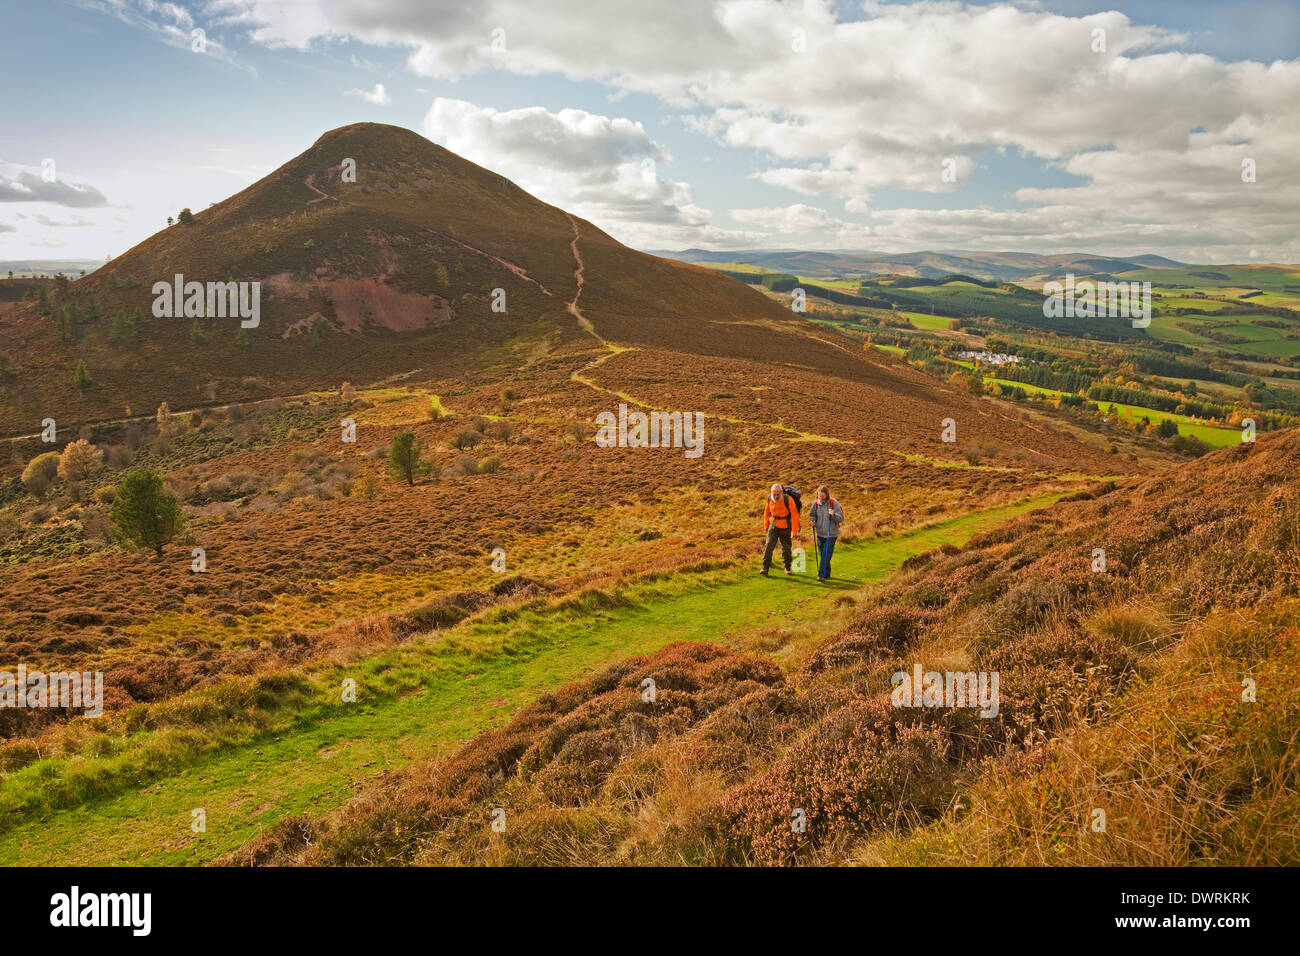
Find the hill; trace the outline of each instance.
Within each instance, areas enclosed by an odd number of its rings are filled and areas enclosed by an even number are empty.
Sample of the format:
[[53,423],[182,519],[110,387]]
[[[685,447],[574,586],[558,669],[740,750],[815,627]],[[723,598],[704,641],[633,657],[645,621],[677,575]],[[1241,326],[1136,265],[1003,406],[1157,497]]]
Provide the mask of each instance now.
[[689,249],[676,252],[660,251],[656,254],[689,262],[739,263],[761,267],[766,270],[825,278],[853,275],[860,277],[896,275],[935,279],[954,273],[966,274],[988,281],[1000,282],[1061,277],[1067,274],[1118,273],[1140,268],[1178,268],[1184,264],[1156,255],[1113,257],[1082,253],[1058,254],[1038,254],[1011,252],[928,251],[910,253],[854,252],[823,252],[788,250],[758,250],[716,251]]
[[[61,284],[46,300],[7,313],[0,324],[0,354],[7,355],[17,374],[0,383],[0,434],[29,433],[49,414],[73,430],[88,422],[150,413],[164,400],[176,408],[226,404],[334,385],[345,379],[369,381],[418,370],[438,375],[473,367],[480,355],[546,323],[564,341],[587,338],[568,308],[579,295],[578,276],[583,275],[582,312],[608,340],[670,346],[697,353],[762,358],[792,350],[793,316],[761,295],[704,269],[653,257],[624,247],[590,224],[538,200],[506,180],[402,128],[360,123],[328,132],[302,154],[240,193],[163,230],[79,281]],[[178,273],[185,281],[261,283],[260,324],[241,332],[238,319],[153,316],[155,282],[171,283]],[[834,362],[834,349],[804,341],[799,350]],[[77,362],[85,363],[90,383],[74,385]],[[355,163],[355,182],[345,181],[346,159]],[[745,322],[745,336],[727,329]]]

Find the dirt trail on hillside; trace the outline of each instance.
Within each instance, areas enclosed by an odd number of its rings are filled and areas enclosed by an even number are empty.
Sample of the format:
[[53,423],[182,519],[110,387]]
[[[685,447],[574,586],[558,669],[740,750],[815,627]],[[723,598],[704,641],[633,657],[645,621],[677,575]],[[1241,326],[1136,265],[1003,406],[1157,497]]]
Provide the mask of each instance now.
[[537,286],[546,296],[552,296],[551,292],[541,283],[529,275],[523,267],[486,252],[453,237],[448,236],[448,238],[469,250],[486,257],[510,271],[517,276]]
[[576,290],[573,298],[568,304],[567,308],[570,314],[576,318],[580,326],[604,345],[608,347],[606,340],[595,330],[594,326],[582,313],[578,305],[583,290],[585,266],[578,247],[579,229],[576,219],[570,214],[566,213],[571,223],[574,233],[571,243],[571,249],[575,262],[575,269],[574,274],[576,285]]
[[[513,273],[518,277],[535,285],[547,296],[552,296],[551,292],[539,281],[531,277],[523,267],[486,252],[451,236],[439,233],[464,248],[489,259]],[[333,199],[340,202],[344,202],[337,197],[329,195],[314,185],[314,174],[310,174],[303,180],[303,184],[317,194],[318,198],[306,202],[310,205],[326,199]]]
[[314,184],[314,174],[310,174],[303,181],[306,186],[318,195],[317,199],[307,201],[309,205],[327,199],[336,199],[336,197],[331,196],[318,188]]
[[[569,313],[575,317],[582,328],[597,340],[605,351],[595,359],[570,374],[570,379],[594,390],[649,411],[666,410],[636,398],[626,393],[602,386],[584,374],[592,371],[610,359],[624,352],[636,351],[635,347],[614,345],[602,337],[596,330],[594,326],[582,313],[578,303],[583,290],[585,265],[578,247],[579,235],[578,221],[570,214],[566,213],[575,231],[570,245],[574,257],[576,289],[574,297],[567,305]],[[719,415],[710,415],[720,420],[739,425],[750,425],[772,429],[796,436],[796,440],[838,443],[840,439],[808,433],[803,433],[783,425]]]

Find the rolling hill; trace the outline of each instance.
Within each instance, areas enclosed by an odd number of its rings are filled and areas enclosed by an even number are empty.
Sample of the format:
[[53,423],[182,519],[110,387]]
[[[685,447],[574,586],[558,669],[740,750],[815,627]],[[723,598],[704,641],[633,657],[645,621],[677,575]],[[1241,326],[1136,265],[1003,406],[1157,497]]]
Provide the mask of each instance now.
[[[29,433],[49,414],[70,425],[152,412],[162,400],[176,408],[236,402],[413,371],[447,372],[470,367],[482,351],[503,345],[540,322],[555,328],[563,341],[588,337],[569,311],[583,274],[581,312],[609,339],[634,344],[667,345],[699,353],[760,358],[792,349],[793,316],[758,293],[705,269],[654,257],[624,247],[595,227],[538,200],[504,179],[402,128],[358,123],[328,132],[306,151],[240,193],[161,231],[51,298],[44,311],[34,302],[5,316],[0,326],[0,349],[16,368],[16,375],[0,383],[0,434]],[[241,335],[237,319],[154,318],[154,282],[171,283],[177,273],[187,281],[261,283],[261,322]],[[800,352],[834,361],[834,349],[804,342]],[[137,316],[129,337],[114,333],[114,318]],[[73,384],[77,361],[84,361],[91,382],[80,389]],[[355,182],[344,181],[345,159],[355,162]]]
[[961,273],[992,281],[1013,281],[1032,278],[1054,278],[1067,274],[1118,273],[1140,268],[1161,269],[1182,267],[1181,263],[1156,255],[1113,257],[1083,253],[1039,254],[1013,252],[925,251],[912,253],[799,251],[795,250],[755,250],[717,251],[689,249],[681,251],[656,251],[656,254],[689,262],[736,263],[758,266],[766,270],[827,278],[850,274],[861,276],[897,275],[936,279],[952,273]]

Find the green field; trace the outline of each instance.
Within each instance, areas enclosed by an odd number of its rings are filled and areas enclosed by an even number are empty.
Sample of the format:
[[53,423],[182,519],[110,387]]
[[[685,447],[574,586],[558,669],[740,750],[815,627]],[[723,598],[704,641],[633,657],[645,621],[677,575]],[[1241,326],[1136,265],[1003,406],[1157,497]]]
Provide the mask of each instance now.
[[[177,762],[152,782],[117,789],[71,807],[27,810],[21,820],[5,807],[11,825],[0,836],[0,863],[179,865],[206,862],[245,843],[280,818],[299,813],[321,813],[341,805],[380,773],[450,749],[503,719],[535,696],[630,655],[648,653],[677,640],[707,640],[746,650],[761,650],[786,663],[841,626],[848,611],[831,603],[832,596],[884,579],[909,556],[967,540],[1059,497],[1051,494],[943,521],[894,536],[844,544],[836,552],[832,585],[818,586],[808,574],[759,578],[752,562],[715,572],[687,574],[625,587],[606,601],[580,606],[564,601],[549,608],[469,622],[365,662],[358,704],[316,708],[309,720],[271,730],[245,744]],[[94,757],[46,759],[7,776],[1,794],[10,805],[14,787],[64,784],[89,770]],[[371,679],[393,669],[402,671],[407,692],[387,695],[366,694]],[[191,811],[199,807],[207,812],[207,832],[191,833]]]
[[[1245,352],[1287,357],[1300,354],[1300,339],[1287,338],[1288,332],[1294,334],[1300,331],[1300,325],[1293,325],[1288,329],[1279,329],[1252,323],[1259,321],[1281,321],[1266,314],[1251,313],[1238,315],[1191,314],[1178,316],[1163,314],[1154,315],[1148,332],[1153,338],[1229,353]],[[1227,343],[1215,341],[1207,335],[1197,334],[1196,329],[1201,326],[1208,331],[1217,331],[1248,339],[1246,343]],[[1180,327],[1180,323],[1192,325],[1191,330]]]
[[952,318],[916,312],[905,311],[900,313],[908,319],[914,327],[925,331],[947,330],[954,320]]
[[[1147,417],[1153,426],[1164,419],[1173,420],[1179,427],[1179,434],[1194,436],[1212,447],[1225,447],[1240,443],[1240,431],[1236,429],[1210,426],[1190,417],[1143,407],[1118,403],[1093,401],[1104,410],[1114,405],[1120,417],[1136,421]],[[1025,392],[1057,397],[1063,393],[1059,390],[988,376],[984,376],[984,384],[997,384],[1006,388],[1022,388]],[[973,363],[959,361],[953,363],[968,369],[973,369]]]
[[[1180,295],[1181,290],[1160,290],[1153,288],[1153,309],[1167,308],[1172,309],[1191,309],[1206,312],[1214,312],[1224,308],[1229,304],[1212,299]],[[1157,300],[1154,295],[1164,292]]]
[[1239,429],[1218,427],[1203,424],[1189,417],[1142,407],[1113,402],[1093,402],[1105,411],[1114,406],[1120,417],[1135,421],[1148,418],[1152,425],[1166,419],[1174,421],[1178,426],[1180,434],[1194,436],[1214,448],[1233,446],[1241,442],[1241,433]]

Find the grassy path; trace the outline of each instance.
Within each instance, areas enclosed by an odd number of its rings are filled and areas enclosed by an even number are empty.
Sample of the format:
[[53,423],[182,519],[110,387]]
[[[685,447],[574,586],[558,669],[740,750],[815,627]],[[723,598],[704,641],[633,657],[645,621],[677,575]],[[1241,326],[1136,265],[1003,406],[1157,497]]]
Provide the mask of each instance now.
[[[529,614],[506,623],[473,625],[476,630],[508,637],[502,652],[488,657],[466,649],[462,666],[438,673],[413,694],[361,702],[295,732],[203,758],[153,784],[25,821],[0,836],[0,864],[198,864],[239,846],[285,815],[324,812],[343,804],[380,771],[398,768],[447,748],[509,718],[513,710],[546,691],[627,656],[651,652],[676,640],[707,640],[733,646],[751,643],[755,632],[793,626],[809,627],[818,640],[830,632],[817,627],[831,615],[833,594],[888,577],[907,557],[950,543],[957,544],[1058,497],[1048,495],[989,509],[887,538],[866,540],[839,548],[834,558],[835,582],[829,587],[816,585],[813,555],[806,575],[759,577],[753,564],[705,581],[683,575],[634,593],[632,603],[597,612]],[[191,833],[191,812],[198,807],[206,812],[206,832]]]

